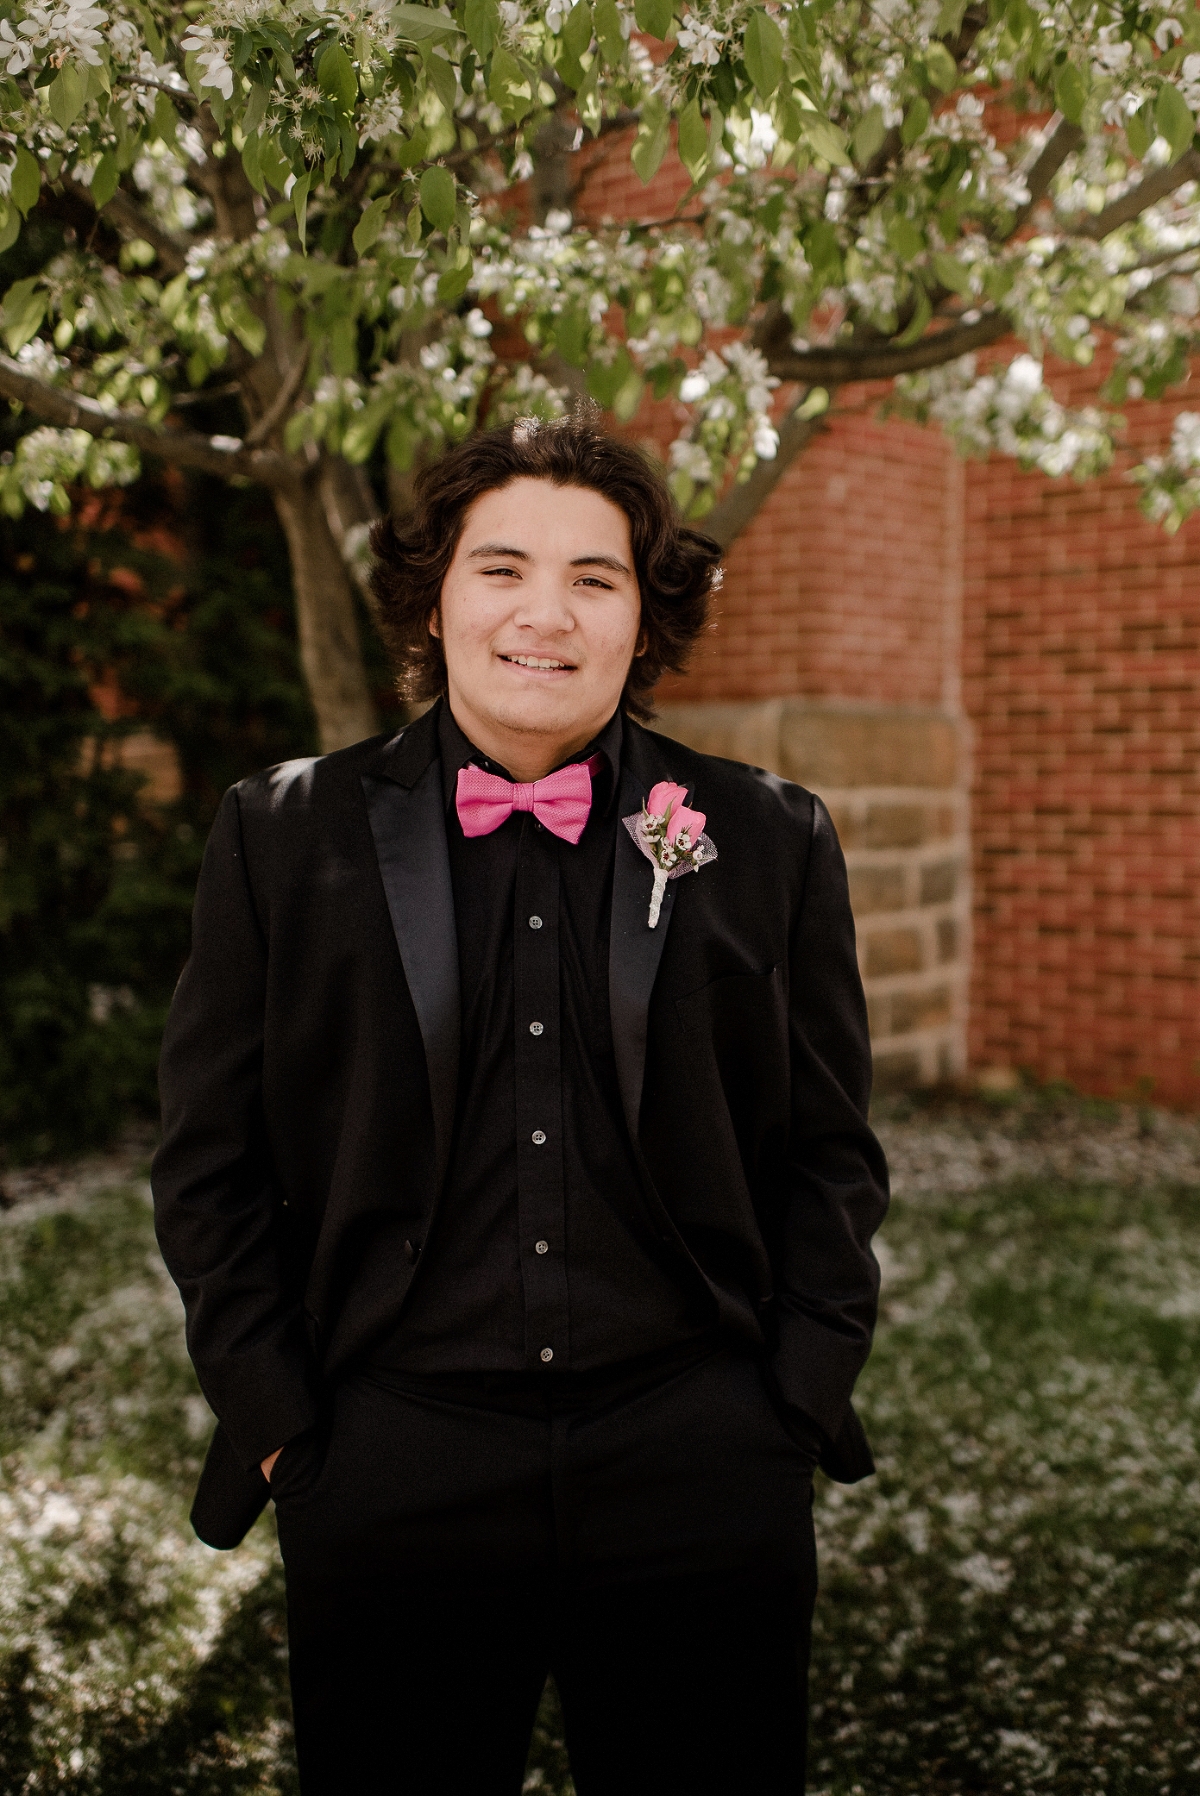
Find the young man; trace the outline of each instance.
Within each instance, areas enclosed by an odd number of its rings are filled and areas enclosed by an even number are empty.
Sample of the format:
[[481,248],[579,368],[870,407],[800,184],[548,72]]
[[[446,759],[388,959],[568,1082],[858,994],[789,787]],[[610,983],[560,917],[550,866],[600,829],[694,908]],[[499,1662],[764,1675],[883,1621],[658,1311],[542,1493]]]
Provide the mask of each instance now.
[[272,1495],[287,1576],[291,1678],[304,1795],[517,1796],[546,1673],[556,1677],[579,1796],[771,1796],[803,1790],[808,1640],[816,1580],[811,1511],[813,1465],[850,1481],[873,1469],[849,1396],[872,1339],[878,1277],[868,1243],[886,1208],[886,1166],[865,1121],[871,1062],[843,862],[827,812],[811,794],[770,774],[701,755],[641,727],[655,681],[682,661],[705,622],[718,548],[681,524],[660,477],[638,453],[578,421],[497,431],[453,450],[422,479],[414,522],[376,531],[376,593],[406,692],[438,702],[399,735],[255,775],[225,795],[200,874],[191,957],[171,1011],[161,1068],[165,1134],[153,1168],[159,1239],[187,1306],[189,1351],[219,1422],[192,1515],[201,1539],[232,1547]]

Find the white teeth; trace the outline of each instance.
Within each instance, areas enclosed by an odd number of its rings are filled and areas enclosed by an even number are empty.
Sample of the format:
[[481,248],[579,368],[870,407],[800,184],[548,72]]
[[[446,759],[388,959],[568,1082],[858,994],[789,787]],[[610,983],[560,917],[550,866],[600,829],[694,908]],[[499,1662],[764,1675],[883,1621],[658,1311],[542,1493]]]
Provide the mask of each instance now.
[[565,668],[567,664],[560,661],[548,659],[541,659],[519,655],[509,655],[504,658],[516,664],[537,669],[546,669]]

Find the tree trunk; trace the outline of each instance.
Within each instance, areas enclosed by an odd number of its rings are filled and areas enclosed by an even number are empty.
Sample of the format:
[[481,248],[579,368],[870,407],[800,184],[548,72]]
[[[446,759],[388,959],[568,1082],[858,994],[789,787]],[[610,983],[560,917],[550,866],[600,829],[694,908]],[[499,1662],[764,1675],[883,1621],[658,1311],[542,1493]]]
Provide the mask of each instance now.
[[288,543],[296,605],[301,665],[317,719],[321,748],[328,753],[375,734],[379,726],[367,681],[351,576],[331,532],[320,497],[310,481],[272,488],[273,500]]

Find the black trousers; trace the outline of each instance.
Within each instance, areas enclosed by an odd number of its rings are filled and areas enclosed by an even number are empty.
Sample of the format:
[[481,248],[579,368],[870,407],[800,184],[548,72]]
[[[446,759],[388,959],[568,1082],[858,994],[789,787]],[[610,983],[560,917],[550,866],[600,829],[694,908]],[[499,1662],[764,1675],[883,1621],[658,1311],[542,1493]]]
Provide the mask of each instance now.
[[816,1585],[810,1458],[783,1427],[755,1360],[721,1347],[663,1377],[661,1370],[586,1389],[504,1390],[480,1381],[407,1381],[362,1373],[338,1388],[328,1428],[284,1448],[272,1481],[287,1579],[290,1665],[303,1796],[519,1796],[535,1713],[548,1671],[558,1685],[577,1796],[797,1796],[804,1788],[809,1636]]

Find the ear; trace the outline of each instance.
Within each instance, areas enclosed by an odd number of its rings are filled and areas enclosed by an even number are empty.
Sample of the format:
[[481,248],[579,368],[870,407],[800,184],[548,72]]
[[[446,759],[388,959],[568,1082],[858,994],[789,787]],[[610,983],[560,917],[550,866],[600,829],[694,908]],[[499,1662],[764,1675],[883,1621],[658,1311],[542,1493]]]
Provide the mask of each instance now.
[[430,636],[440,640],[441,634],[439,608],[435,606],[431,611],[427,619],[427,626]]

